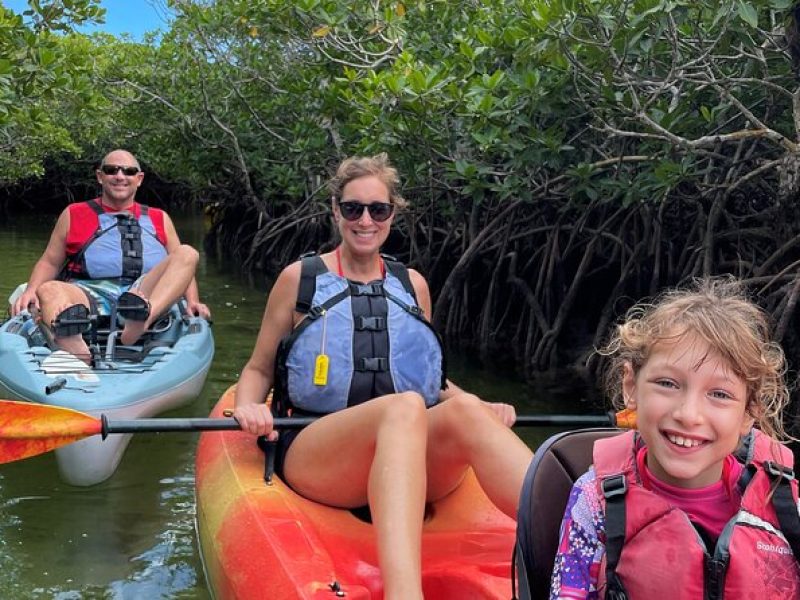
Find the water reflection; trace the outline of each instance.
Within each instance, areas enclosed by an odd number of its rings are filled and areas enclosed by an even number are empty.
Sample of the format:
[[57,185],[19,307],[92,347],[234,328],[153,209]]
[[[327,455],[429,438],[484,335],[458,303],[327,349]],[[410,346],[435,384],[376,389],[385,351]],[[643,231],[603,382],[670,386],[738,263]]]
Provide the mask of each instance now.
[[60,483],[52,456],[44,456],[4,466],[1,477],[3,562],[12,561],[13,567],[0,570],[0,598],[55,597],[59,598],[82,597],[146,598],[174,598],[181,592],[192,592],[191,597],[205,598],[204,584],[194,548],[194,508],[192,460],[196,438],[191,435],[171,444],[171,454],[164,453],[161,435],[135,437],[126,454],[123,467],[108,482],[89,488],[79,488]]

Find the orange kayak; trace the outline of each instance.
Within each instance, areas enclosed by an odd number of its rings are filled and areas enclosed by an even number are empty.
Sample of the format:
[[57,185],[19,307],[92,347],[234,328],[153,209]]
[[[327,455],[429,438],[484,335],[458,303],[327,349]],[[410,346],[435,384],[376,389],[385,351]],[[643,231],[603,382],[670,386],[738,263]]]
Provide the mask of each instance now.
[[[351,599],[383,598],[383,589],[372,526],[347,510],[329,507],[304,499],[275,477],[270,487],[264,481],[264,455],[251,435],[235,431],[201,433],[196,461],[197,529],[209,588],[217,599],[313,599],[345,597]],[[516,523],[496,509],[484,495],[471,471],[457,490],[431,506],[423,528],[422,550],[423,590],[427,599],[504,599],[511,598],[511,559]],[[233,386],[222,397],[210,415],[220,418],[224,409],[233,407]]]

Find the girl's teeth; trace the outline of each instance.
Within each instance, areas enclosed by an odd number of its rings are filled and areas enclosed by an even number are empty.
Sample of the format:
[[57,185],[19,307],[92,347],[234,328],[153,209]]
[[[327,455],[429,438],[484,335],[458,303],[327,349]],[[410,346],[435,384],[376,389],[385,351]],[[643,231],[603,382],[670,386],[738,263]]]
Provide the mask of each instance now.
[[703,443],[701,440],[696,440],[685,438],[681,436],[674,435],[668,434],[667,439],[674,444],[688,448],[698,446]]

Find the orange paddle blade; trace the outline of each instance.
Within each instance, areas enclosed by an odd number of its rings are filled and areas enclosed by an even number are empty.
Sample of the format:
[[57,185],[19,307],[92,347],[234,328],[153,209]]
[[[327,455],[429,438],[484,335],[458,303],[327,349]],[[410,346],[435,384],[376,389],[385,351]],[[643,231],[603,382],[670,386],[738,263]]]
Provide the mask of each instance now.
[[0,463],[6,463],[37,455],[93,435],[101,433],[101,420],[87,414],[70,409],[27,402],[0,400]]
[[629,429],[637,429],[637,415],[636,410],[630,409],[625,409],[616,413],[616,423],[617,427]]

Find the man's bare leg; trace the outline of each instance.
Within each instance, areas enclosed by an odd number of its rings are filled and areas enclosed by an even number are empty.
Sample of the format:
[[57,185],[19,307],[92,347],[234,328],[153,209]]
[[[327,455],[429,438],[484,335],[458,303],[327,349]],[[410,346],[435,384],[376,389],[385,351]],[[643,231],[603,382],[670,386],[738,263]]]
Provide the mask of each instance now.
[[53,329],[53,323],[62,312],[72,306],[78,304],[85,306],[88,310],[90,306],[89,301],[84,292],[77,286],[62,281],[49,281],[41,285],[37,290],[41,311],[41,321],[43,325],[53,332],[55,342],[59,348],[77,357],[89,365],[91,361],[90,351],[81,334],[66,336],[58,336]]
[[138,321],[127,318],[120,338],[121,343],[127,345],[135,343],[157,318],[162,314],[184,294],[194,276],[199,258],[198,252],[189,245],[181,245],[172,252],[163,260],[143,277],[139,286],[128,291],[150,301],[150,315],[145,321]]

